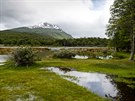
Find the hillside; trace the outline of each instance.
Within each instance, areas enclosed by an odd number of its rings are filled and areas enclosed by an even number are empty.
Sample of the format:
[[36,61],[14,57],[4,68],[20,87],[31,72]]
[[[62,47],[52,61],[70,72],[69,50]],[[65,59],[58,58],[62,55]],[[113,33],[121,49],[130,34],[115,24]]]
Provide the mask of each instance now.
[[55,39],[67,39],[72,38],[72,36],[66,33],[60,28],[59,27],[59,26],[47,23],[40,23],[42,24],[34,25],[35,26],[22,27],[11,29],[10,31],[18,32],[33,33],[34,33],[46,36],[47,37],[51,37]]
[[59,26],[46,23],[40,23],[42,24],[27,27],[23,27],[11,29],[10,30],[0,31],[0,44],[5,45],[9,45],[13,46],[20,45],[24,45],[41,46],[74,46],[89,47],[106,47],[108,44],[108,40],[105,38],[76,38],[78,39],[72,38],[72,36],[66,33],[61,29],[60,30]]
[[7,30],[5,31],[0,31],[0,44],[9,45],[51,45],[52,43],[52,41],[53,43],[55,39],[49,36],[40,35],[35,33],[34,34],[32,33],[18,32]]

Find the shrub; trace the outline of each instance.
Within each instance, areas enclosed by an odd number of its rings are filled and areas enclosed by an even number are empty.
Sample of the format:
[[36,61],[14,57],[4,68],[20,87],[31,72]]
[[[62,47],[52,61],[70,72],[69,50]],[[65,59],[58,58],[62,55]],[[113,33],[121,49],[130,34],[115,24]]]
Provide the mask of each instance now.
[[115,52],[117,53],[113,53],[112,55],[113,57],[119,59],[123,59],[127,57],[123,54],[119,53]]
[[63,51],[58,52],[54,54],[54,57],[57,58],[71,58],[75,56],[76,54],[73,52],[67,50],[63,50]]
[[32,49],[33,48],[27,47],[22,47],[17,49],[13,52],[12,56],[13,54],[13,61],[14,61],[16,66],[28,66],[33,64],[35,59],[34,60],[35,56],[34,53]]

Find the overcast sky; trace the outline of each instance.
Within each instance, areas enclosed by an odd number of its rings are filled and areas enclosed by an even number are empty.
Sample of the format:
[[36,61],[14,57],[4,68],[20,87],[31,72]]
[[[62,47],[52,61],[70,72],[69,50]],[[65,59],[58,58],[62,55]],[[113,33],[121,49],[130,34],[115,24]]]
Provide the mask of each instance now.
[[66,32],[70,34],[74,37],[106,37],[105,34],[106,25],[108,22],[110,15],[109,11],[110,5],[112,5],[114,0],[0,0],[0,30],[8,29],[12,28],[35,25],[42,22],[47,22],[52,24],[56,24]]

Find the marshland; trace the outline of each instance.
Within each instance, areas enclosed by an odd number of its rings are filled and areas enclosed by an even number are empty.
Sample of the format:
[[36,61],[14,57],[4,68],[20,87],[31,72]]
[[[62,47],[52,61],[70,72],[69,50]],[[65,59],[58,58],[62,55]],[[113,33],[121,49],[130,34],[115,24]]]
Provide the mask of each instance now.
[[0,0],[0,101],[134,101],[135,97],[135,60],[134,56],[135,52],[135,4],[134,0]]
[[[90,99],[90,101],[99,100],[99,101],[103,100],[123,100],[130,101],[134,99],[134,95],[135,81],[134,82],[135,74],[135,66],[134,68],[135,63],[127,60],[130,54],[124,53],[119,52],[115,53],[113,48],[99,47],[101,48],[79,47],[75,48],[71,47],[58,47],[32,48],[37,57],[36,61],[34,64],[27,67],[23,66],[17,66],[10,60],[12,52],[18,48],[3,47],[5,48],[1,48],[1,52],[0,59],[5,59],[4,63],[0,66],[1,90],[1,95],[0,99],[3,100],[33,100],[31,101],[38,100],[43,100],[51,101],[56,100],[54,101],[64,100],[68,101],[73,100],[84,101]],[[68,58],[64,58],[56,57],[55,54],[61,53],[65,54],[63,53],[69,54],[74,53],[74,57]],[[52,67],[57,68],[64,72],[59,74],[59,71],[47,70]],[[99,57],[113,56],[110,58],[105,58],[101,59]],[[72,72],[77,72],[80,74],[73,75]],[[75,55],[82,57],[80,58],[75,58],[74,59]],[[83,56],[87,56],[89,58],[82,58]],[[108,86],[109,92],[105,88]],[[128,90],[129,94],[127,96],[126,94]],[[82,83],[77,83],[78,80]],[[3,49],[5,52],[4,54]]]

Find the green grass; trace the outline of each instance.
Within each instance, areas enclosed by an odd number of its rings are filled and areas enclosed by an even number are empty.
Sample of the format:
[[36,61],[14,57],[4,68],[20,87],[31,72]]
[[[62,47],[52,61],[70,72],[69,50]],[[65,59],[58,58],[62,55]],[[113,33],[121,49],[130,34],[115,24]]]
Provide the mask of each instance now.
[[117,78],[114,78],[115,81],[120,82],[124,82],[128,84],[130,86],[135,87],[135,81],[134,81],[131,79],[135,79],[135,62],[132,62],[125,59],[106,60],[90,59],[86,60],[82,60],[70,59],[71,60],[65,59],[47,59],[41,62],[45,65],[43,66],[52,66],[65,67],[69,67],[74,68],[79,71],[92,72],[98,72],[105,73],[111,75],[113,75]]
[[23,101],[65,101],[105,101],[106,99],[100,97],[90,92],[86,89],[73,83],[63,79],[62,77],[46,70],[40,70],[39,68],[45,65],[43,64],[38,64],[25,69],[22,67],[16,68],[10,65],[4,66],[0,66],[0,101],[15,101],[20,99]]
[[86,89],[73,83],[63,79],[62,77],[46,70],[41,70],[38,68],[52,66],[65,67],[69,67],[74,68],[79,71],[90,72],[97,72],[106,73],[110,75],[115,75],[114,81],[123,82],[127,83],[130,87],[135,87],[135,81],[131,80],[135,78],[135,62],[131,62],[126,59],[105,60],[91,59],[84,60],[70,59],[59,59],[47,58],[43,60],[32,66],[27,68],[21,67],[14,67],[14,65],[12,65],[8,64],[4,66],[0,66],[0,101],[13,101],[21,99],[23,101],[29,100],[36,101],[105,101],[106,99],[100,97],[92,93]]

